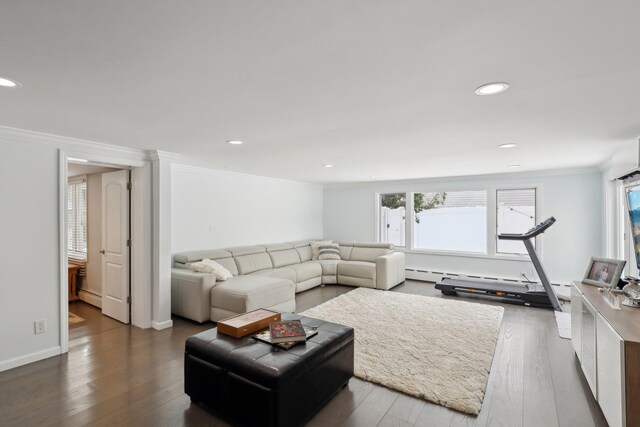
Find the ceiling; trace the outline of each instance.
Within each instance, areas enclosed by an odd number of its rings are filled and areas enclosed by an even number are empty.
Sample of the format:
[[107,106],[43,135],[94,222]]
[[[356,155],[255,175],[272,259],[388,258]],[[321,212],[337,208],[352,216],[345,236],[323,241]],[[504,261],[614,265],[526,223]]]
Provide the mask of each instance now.
[[85,175],[110,172],[118,170],[118,169],[101,165],[96,164],[76,163],[69,162],[67,168],[67,174],[69,178]]
[[[181,154],[191,163],[237,172],[322,183],[414,178],[512,172],[508,165],[519,164],[524,171],[600,165],[619,147],[640,137],[640,3],[636,0],[495,1],[263,1],[165,0],[59,1],[4,0],[0,15],[0,76],[15,79],[24,85],[19,89],[0,88],[0,125],[143,149],[157,149]],[[492,81],[507,81],[512,87],[500,96],[475,96],[474,88]],[[506,150],[496,147],[504,143],[518,143],[518,147]],[[239,147],[225,143],[231,138],[246,141]]]

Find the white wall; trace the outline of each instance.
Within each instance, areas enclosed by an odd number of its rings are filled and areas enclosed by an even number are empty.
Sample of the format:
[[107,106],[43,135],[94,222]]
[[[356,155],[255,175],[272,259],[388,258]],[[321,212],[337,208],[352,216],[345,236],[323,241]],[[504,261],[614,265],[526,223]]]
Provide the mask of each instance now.
[[[447,178],[326,186],[324,190],[324,237],[339,240],[374,241],[376,226],[376,193],[387,193],[408,191],[439,191],[472,190],[533,186],[539,187],[539,206],[538,221],[552,215],[558,220],[544,235],[540,249],[544,266],[552,281],[563,283],[582,278],[590,257],[604,255],[603,232],[603,212],[604,208],[602,174],[597,171],[585,171],[581,170],[541,174],[512,174]],[[503,256],[454,256],[446,254],[427,254],[414,251],[407,254],[407,267],[426,269],[430,271],[451,272],[510,278],[519,278],[521,271],[534,277],[531,262],[526,258],[507,258]]]
[[[59,320],[60,294],[59,234],[58,185],[58,150],[52,147],[8,140],[0,138],[0,252],[0,349],[0,369],[14,365],[17,359],[33,360],[42,355],[51,355],[59,352],[60,330]],[[34,335],[34,320],[46,319],[47,331],[42,334]]]
[[172,249],[174,253],[184,251],[297,240],[322,237],[323,227],[323,189],[320,185],[297,182],[174,164],[172,168],[171,186],[172,224]]
[[[62,158],[66,155],[105,164],[127,165],[146,170],[148,166],[148,155],[143,151],[0,126],[0,272],[0,372],[67,351],[66,265],[61,273],[60,192],[65,193],[67,188],[66,173],[61,167]],[[139,261],[132,264],[132,273],[138,294],[134,295],[134,324],[144,327],[151,327],[151,257],[145,255],[151,253],[151,177],[140,172],[133,181],[135,198],[138,205],[133,213],[149,224],[148,229],[136,228],[134,241],[139,243],[134,248],[134,258]],[[42,334],[34,335],[35,320],[45,320],[47,331]],[[135,321],[140,313],[149,317],[149,321]]]

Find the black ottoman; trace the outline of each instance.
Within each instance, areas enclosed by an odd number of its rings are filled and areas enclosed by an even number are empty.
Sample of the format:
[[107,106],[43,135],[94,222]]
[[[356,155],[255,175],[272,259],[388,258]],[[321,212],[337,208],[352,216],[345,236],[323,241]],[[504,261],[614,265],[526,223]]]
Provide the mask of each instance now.
[[282,314],[282,320],[300,320],[306,326],[317,328],[318,334],[303,343],[286,350],[257,341],[249,336],[238,339],[218,333],[216,328],[188,338],[186,342],[185,359],[185,391],[193,402],[203,404],[225,420],[235,425],[260,426],[298,426],[307,421],[353,377],[354,365],[354,331],[350,327],[293,314]]

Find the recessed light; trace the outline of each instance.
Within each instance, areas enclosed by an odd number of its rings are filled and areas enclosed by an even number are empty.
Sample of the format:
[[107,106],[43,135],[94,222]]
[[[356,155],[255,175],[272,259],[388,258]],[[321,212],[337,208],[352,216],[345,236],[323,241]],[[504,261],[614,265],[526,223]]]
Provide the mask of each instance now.
[[370,175],[369,178],[377,178],[377,176],[375,175]]
[[507,143],[499,145],[499,148],[505,148],[505,149],[509,148],[513,148],[517,146],[517,144],[513,143]]
[[18,88],[22,86],[19,82],[5,78],[0,77],[0,86],[4,87],[13,88]]
[[502,82],[491,83],[485,84],[479,87],[475,90],[475,94],[483,96],[486,95],[493,95],[501,93],[505,91],[509,88],[509,84]]
[[88,161],[87,159],[75,158],[70,157],[69,156],[68,161],[73,162],[87,163]]
[[331,164],[324,164],[323,166],[326,168],[331,168],[335,165]]
[[510,168],[518,168],[522,166],[518,164],[513,164],[508,166]]
[[243,144],[243,141],[237,140],[228,140],[227,143],[234,145],[239,145]]

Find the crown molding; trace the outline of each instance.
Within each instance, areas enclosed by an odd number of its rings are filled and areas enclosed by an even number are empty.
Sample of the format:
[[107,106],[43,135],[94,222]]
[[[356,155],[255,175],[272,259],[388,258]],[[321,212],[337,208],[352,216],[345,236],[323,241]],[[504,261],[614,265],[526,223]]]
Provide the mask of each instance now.
[[406,187],[407,185],[412,186],[423,184],[428,184],[470,182],[479,183],[489,181],[500,181],[512,179],[529,179],[534,180],[539,178],[555,176],[582,175],[586,174],[603,173],[596,165],[589,167],[581,167],[557,169],[551,169],[516,172],[509,172],[493,174],[465,175],[442,177],[434,177],[407,179],[366,181],[356,182],[342,182],[328,183],[324,184],[325,188],[349,188],[370,187],[391,186]]
[[181,158],[181,155],[175,153],[157,150],[149,150],[151,151],[147,151],[149,158],[153,161],[164,160],[175,161]]
[[149,161],[149,156],[146,151],[137,149],[102,143],[74,138],[9,127],[4,126],[0,126],[0,140],[5,140],[45,145],[62,150],[79,154],[85,153],[90,154],[97,154],[105,157],[129,159],[139,161]]

